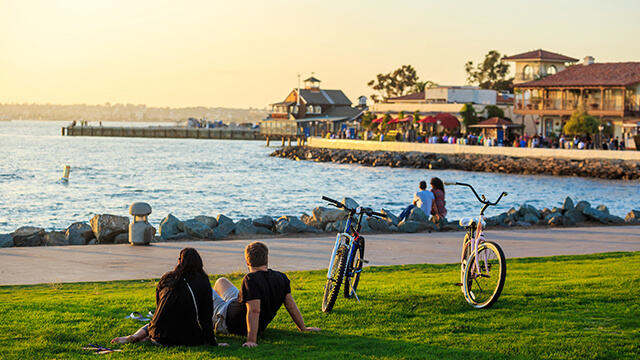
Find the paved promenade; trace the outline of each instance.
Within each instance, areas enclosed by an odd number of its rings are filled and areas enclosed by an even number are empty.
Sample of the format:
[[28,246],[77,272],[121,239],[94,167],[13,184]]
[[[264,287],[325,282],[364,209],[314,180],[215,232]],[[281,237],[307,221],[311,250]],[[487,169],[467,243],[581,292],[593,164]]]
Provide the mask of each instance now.
[[[14,248],[0,248],[0,285],[101,281],[159,278],[163,273],[175,267],[181,249],[188,246],[196,248],[203,258],[208,274],[222,274],[237,271],[246,272],[243,254],[244,247],[253,240],[232,240],[226,241],[156,243],[150,246],[110,245]],[[517,230],[490,230],[485,233],[486,238],[499,243],[508,258],[587,254],[618,251],[640,251],[640,226],[623,226]],[[459,259],[463,232],[395,234],[367,235],[365,258],[370,261],[369,266],[394,265],[424,263],[457,263]],[[262,240],[270,247],[270,267],[281,271],[326,269],[335,237],[318,237],[270,238]]]

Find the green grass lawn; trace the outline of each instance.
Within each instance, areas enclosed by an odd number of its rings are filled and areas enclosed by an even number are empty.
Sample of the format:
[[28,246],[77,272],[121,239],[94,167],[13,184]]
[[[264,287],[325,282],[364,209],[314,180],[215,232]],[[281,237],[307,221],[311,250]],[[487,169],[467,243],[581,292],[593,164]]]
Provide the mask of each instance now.
[[[365,268],[358,294],[362,302],[339,298],[332,314],[321,313],[321,297],[326,271],[290,272],[293,294],[309,326],[322,327],[321,333],[299,333],[283,308],[259,340],[260,347],[252,349],[240,347],[245,339],[237,336],[218,336],[218,341],[231,343],[231,347],[160,348],[148,343],[112,346],[124,351],[102,356],[115,359],[207,359],[215,357],[234,359],[294,359],[301,358],[352,359],[414,359],[418,358],[451,359],[640,359],[640,252],[508,260],[506,285],[501,297],[491,310],[476,310],[467,304],[455,283],[459,281],[459,265],[418,265]],[[52,359],[95,358],[94,354],[80,349],[90,343],[111,347],[108,342],[114,337],[133,333],[143,323],[123,318],[133,311],[147,312],[155,308],[154,299],[156,280],[0,287],[0,359]],[[238,286],[242,275],[236,274],[230,277]]]

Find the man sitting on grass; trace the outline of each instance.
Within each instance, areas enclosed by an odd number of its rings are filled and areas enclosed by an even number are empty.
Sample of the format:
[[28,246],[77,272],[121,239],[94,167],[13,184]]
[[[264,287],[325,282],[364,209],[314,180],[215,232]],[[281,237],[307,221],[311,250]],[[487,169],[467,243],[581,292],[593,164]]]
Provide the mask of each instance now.
[[215,282],[213,296],[213,303],[215,330],[219,333],[246,336],[247,340],[242,346],[253,347],[257,346],[257,335],[259,331],[264,331],[283,304],[294,322],[300,331],[320,331],[320,328],[306,327],[302,316],[292,296],[288,277],[281,272],[268,269],[268,248],[263,242],[252,242],[245,248],[245,258],[249,271],[243,279],[240,291],[227,278],[220,278]]

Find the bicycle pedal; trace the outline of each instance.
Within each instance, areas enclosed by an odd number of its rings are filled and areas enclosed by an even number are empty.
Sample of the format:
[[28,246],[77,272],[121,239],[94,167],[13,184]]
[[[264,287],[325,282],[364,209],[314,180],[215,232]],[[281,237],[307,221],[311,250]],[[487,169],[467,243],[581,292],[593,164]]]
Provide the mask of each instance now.
[[463,284],[461,283],[456,283],[453,285],[458,286],[463,286]]
[[366,264],[370,263],[369,262],[369,260],[361,259],[362,262]]

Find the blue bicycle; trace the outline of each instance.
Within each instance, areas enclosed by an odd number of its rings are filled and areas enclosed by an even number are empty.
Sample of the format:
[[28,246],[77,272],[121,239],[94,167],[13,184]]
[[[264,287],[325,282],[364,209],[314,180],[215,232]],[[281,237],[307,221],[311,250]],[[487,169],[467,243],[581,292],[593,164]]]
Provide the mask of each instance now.
[[365,241],[364,237],[360,236],[361,224],[364,214],[370,217],[374,216],[382,218],[387,216],[383,214],[375,212],[370,208],[361,207],[349,208],[344,204],[324,196],[321,198],[326,201],[331,205],[344,210],[348,212],[348,217],[346,222],[344,231],[337,234],[336,239],[327,274],[327,281],[324,288],[324,293],[322,307],[322,311],[329,312],[332,310],[339,293],[343,280],[344,282],[344,298],[355,298],[359,301],[356,291],[364,264],[369,262],[364,259]]

